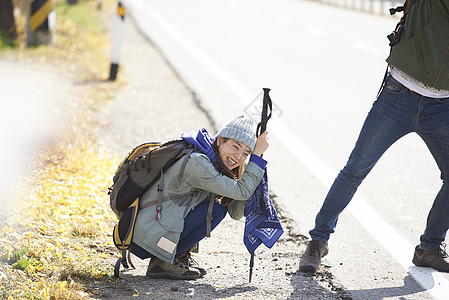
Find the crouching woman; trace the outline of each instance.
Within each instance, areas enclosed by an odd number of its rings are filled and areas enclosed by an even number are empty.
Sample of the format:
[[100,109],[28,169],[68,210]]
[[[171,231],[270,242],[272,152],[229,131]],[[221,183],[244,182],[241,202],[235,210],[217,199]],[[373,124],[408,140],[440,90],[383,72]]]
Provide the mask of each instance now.
[[[197,147],[186,160],[182,159],[176,163],[165,172],[162,195],[163,201],[160,209],[155,205],[145,207],[146,203],[155,203],[158,198],[158,187],[160,182],[156,182],[140,199],[142,209],[138,212],[132,244],[130,249],[132,253],[142,259],[151,258],[146,275],[152,278],[196,279],[206,274],[206,270],[198,266],[190,257],[190,250],[223,220],[227,213],[235,220],[243,218],[245,203],[251,196],[262,179],[267,162],[260,157],[268,147],[266,132],[256,138],[251,120],[245,116],[240,116],[224,125],[214,138],[203,128],[197,132],[187,132],[182,135],[183,140]],[[239,174],[247,157],[251,157],[243,173]]]

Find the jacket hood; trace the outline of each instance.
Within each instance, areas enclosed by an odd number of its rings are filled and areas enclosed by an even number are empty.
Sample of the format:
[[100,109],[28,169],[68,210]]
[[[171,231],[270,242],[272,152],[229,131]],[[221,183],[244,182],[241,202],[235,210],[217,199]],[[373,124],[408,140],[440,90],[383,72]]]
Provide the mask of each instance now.
[[203,153],[207,155],[214,165],[216,165],[216,158],[215,153],[212,147],[215,140],[215,138],[210,135],[204,127],[198,131],[190,131],[184,132],[181,136],[181,138],[190,144],[195,146]]

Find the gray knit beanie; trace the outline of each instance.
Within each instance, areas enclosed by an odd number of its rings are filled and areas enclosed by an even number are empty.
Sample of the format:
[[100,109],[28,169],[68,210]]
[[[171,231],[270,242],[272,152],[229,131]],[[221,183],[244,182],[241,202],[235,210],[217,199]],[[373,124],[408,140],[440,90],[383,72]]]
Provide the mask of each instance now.
[[253,151],[256,143],[256,136],[254,130],[253,131],[254,124],[250,118],[244,115],[242,115],[224,125],[218,132],[215,137],[216,138],[221,137],[233,139],[245,144]]

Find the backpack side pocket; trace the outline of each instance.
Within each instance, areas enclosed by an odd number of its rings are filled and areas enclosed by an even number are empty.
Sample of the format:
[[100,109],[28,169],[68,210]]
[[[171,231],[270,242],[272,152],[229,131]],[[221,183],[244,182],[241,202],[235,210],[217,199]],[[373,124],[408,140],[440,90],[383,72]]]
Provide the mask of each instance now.
[[124,250],[128,249],[132,241],[133,233],[138,210],[139,198],[137,198],[132,204],[125,212],[120,220],[115,226],[113,230],[113,239],[115,246],[119,249]]
[[126,211],[129,206],[139,197],[145,192],[145,188],[140,186],[134,182],[134,180],[129,176],[129,172],[125,172],[120,176],[118,180],[114,185],[114,187],[110,195],[111,203],[111,207],[117,210],[122,212]]

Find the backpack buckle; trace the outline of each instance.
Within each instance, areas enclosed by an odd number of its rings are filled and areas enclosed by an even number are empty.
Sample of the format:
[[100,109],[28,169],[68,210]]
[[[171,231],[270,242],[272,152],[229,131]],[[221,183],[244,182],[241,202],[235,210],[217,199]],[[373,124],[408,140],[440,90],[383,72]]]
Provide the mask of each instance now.
[[161,205],[157,205],[156,207],[156,211],[155,220],[157,221],[159,220],[162,208],[162,207]]
[[404,6],[399,6],[395,8],[390,8],[389,11],[390,15],[393,15],[398,12],[404,11]]

